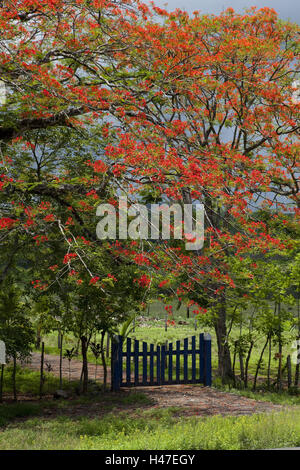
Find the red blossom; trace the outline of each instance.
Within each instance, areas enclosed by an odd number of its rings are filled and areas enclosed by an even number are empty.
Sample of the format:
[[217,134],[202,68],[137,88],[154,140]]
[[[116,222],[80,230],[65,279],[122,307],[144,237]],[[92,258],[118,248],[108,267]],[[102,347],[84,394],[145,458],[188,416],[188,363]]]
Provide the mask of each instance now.
[[9,229],[13,227],[17,221],[17,220],[9,218],[10,217],[2,217],[4,218],[0,218],[0,229]]
[[77,257],[77,253],[69,253],[65,255],[63,260],[63,264],[65,264],[69,263],[71,259],[73,259]]
[[143,287],[148,287],[151,281],[151,279],[145,274],[143,274],[140,278],[136,279],[134,279],[134,282],[136,282],[140,285],[138,286],[145,288]]
[[93,285],[97,283],[100,278],[99,276],[93,276],[95,277],[91,278],[89,284]]

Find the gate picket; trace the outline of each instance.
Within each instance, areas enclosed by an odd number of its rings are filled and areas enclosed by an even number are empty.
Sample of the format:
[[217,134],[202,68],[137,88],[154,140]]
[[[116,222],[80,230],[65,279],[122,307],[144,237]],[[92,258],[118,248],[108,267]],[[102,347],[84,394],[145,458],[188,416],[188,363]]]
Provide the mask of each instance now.
[[160,385],[161,383],[161,355],[160,346],[157,346],[157,350],[156,354],[157,358],[157,385]]
[[184,341],[184,382],[187,383],[188,379],[188,338],[185,338]]
[[152,344],[150,344],[150,384],[153,384],[154,380],[154,345]]
[[126,352],[127,350],[126,363],[126,381],[129,386],[131,383],[131,339],[127,337],[127,347]]
[[171,383],[172,383],[173,369],[173,346],[171,342],[169,345],[168,353],[169,357],[168,368],[168,382]]
[[180,381],[180,340],[176,341],[176,383],[179,383]]
[[192,338],[192,382],[195,382],[196,378],[196,338],[194,335]]
[[161,384],[164,384],[165,382],[165,369],[166,351],[166,346],[164,345],[162,345],[161,350]]
[[137,340],[135,340],[134,345],[134,381],[136,387],[139,383],[139,341]]
[[148,359],[147,352],[147,343],[145,342],[143,342],[143,385],[147,385],[147,357]]

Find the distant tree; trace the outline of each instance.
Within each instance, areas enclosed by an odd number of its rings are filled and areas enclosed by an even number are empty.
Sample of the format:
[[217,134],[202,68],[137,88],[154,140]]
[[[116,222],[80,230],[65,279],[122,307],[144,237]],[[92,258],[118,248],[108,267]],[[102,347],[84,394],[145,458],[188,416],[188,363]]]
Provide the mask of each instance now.
[[6,351],[7,357],[13,361],[12,378],[12,382],[14,399],[17,400],[16,378],[17,360],[23,361],[25,359],[29,356],[32,350],[34,339],[34,332],[26,307],[22,301],[20,291],[12,284],[8,283],[0,294],[0,339],[4,341],[6,346]]

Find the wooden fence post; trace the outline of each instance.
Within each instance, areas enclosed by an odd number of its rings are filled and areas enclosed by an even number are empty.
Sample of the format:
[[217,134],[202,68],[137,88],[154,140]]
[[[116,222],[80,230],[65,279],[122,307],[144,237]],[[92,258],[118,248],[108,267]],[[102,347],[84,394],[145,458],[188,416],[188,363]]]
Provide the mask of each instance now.
[[204,385],[207,386],[211,386],[212,379],[211,374],[211,335],[208,333],[204,333]]
[[200,382],[204,384],[204,376],[205,362],[205,358],[204,339],[204,335],[202,332],[199,336],[199,352],[200,350],[199,359],[199,367],[200,365],[199,376]]

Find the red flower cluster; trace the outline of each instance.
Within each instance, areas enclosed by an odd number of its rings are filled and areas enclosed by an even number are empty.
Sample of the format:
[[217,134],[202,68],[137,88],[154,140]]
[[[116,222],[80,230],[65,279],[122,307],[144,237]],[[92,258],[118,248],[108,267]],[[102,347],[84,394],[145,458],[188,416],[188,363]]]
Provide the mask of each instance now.
[[138,286],[145,288],[143,287],[148,287],[151,281],[151,279],[147,277],[148,276],[144,274],[138,279],[134,279],[134,282],[136,282],[140,285]]
[[48,237],[45,235],[37,235],[33,237],[33,238],[38,246],[39,245],[44,242],[48,241]]
[[33,285],[34,289],[45,290],[48,286],[48,284],[46,283],[42,284],[40,280],[34,280],[36,281],[32,281],[31,284]]
[[10,218],[2,217],[4,218],[0,218],[0,229],[10,229],[16,222],[16,220]]
[[69,263],[71,259],[73,259],[77,257],[77,254],[75,253],[69,253],[65,255],[63,260],[63,264],[65,264]]

